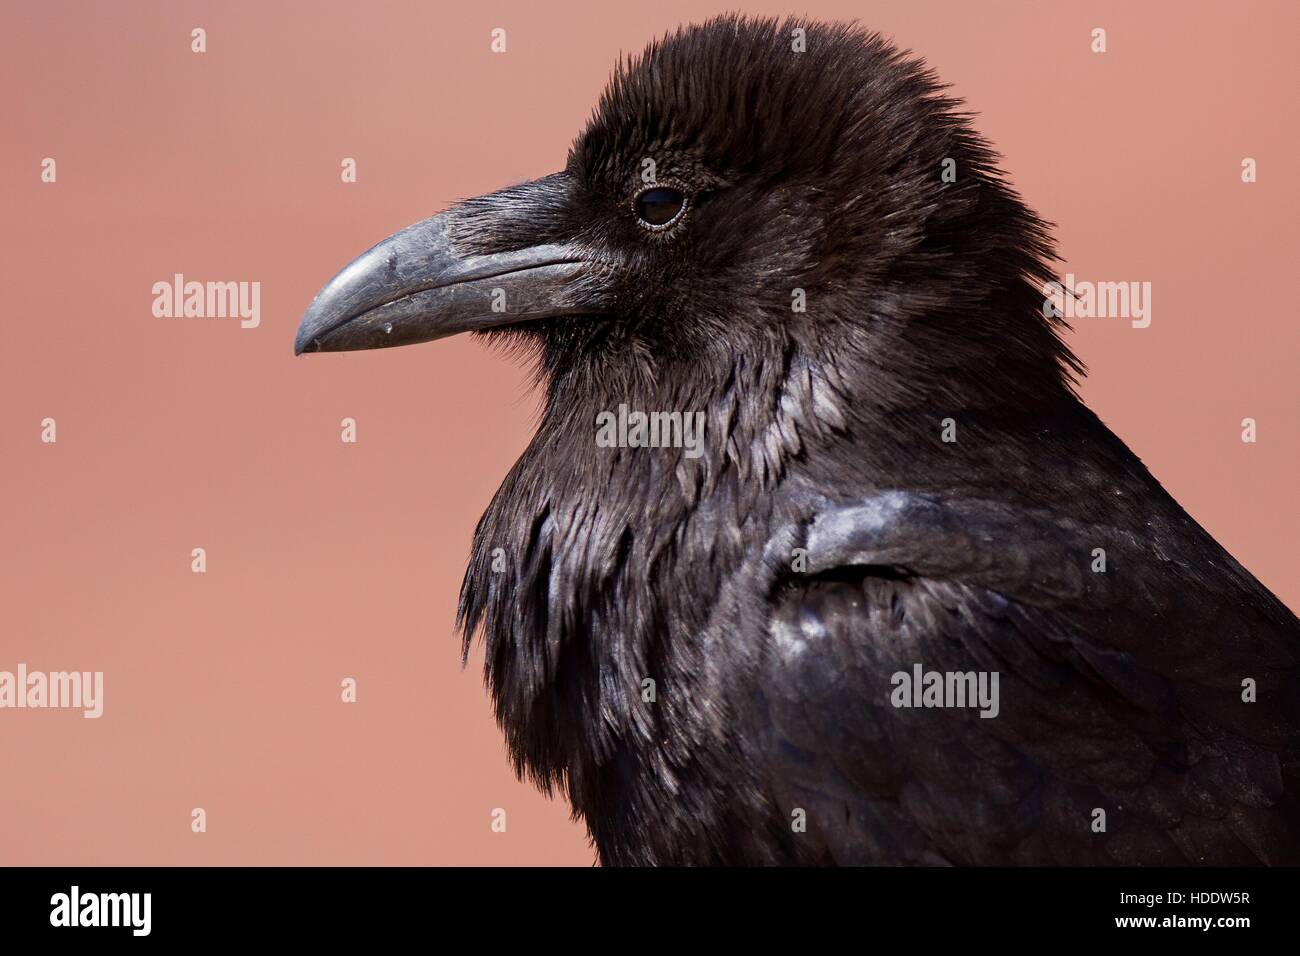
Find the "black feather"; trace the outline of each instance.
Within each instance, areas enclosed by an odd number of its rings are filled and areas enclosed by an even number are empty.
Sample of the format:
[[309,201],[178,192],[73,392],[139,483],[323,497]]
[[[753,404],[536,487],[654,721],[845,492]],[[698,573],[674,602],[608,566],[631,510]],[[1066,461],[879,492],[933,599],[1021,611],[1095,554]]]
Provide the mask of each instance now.
[[[1081,367],[1040,307],[1053,253],[1047,229],[1003,180],[992,151],[921,62],[855,27],[728,17],[677,32],[620,66],[558,180],[544,223],[502,222],[471,201],[456,212],[464,249],[513,248],[559,235],[629,261],[613,316],[552,319],[496,333],[536,351],[547,400],[537,434],[480,521],[459,607],[464,639],[485,636],[487,681],[517,769],[568,795],[606,863],[1300,863],[1300,623],[1206,534],[1072,392]],[[1002,706],[996,719],[969,709],[899,709],[890,704],[890,675],[918,663],[940,671],[998,671]],[[617,407],[706,412],[705,451],[596,447],[593,421]],[[693,196],[683,227],[661,235],[639,230],[628,213],[645,157]],[[791,312],[792,289],[805,290],[807,313]],[[1258,703],[1242,702],[1244,679],[1258,682]],[[957,423],[958,442],[940,441],[944,418]],[[1106,573],[1091,570],[1093,548],[1106,549]],[[806,52],[792,52],[793,30],[806,30]],[[956,160],[956,182],[941,181],[944,160]],[[1107,811],[1106,832],[1093,831],[1095,809]]]

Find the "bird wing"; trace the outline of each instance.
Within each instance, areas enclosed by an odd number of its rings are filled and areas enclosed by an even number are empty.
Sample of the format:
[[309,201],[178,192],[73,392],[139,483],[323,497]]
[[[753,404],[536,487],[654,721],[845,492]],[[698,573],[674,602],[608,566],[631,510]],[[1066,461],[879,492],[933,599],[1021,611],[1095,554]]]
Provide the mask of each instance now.
[[[1161,530],[1144,537],[992,501],[954,500],[893,492],[847,507],[826,507],[807,526],[802,562],[774,588],[756,711],[769,791],[791,821],[792,843],[807,862],[1067,864],[1299,863],[1300,837],[1296,793],[1300,786],[1300,626],[1290,612],[1190,521],[1203,561],[1191,567],[1170,556],[1198,552]],[[901,696],[917,672],[985,676],[986,705],[924,706],[923,695]],[[975,686],[962,676],[944,702]],[[996,707],[987,703],[996,673]]]

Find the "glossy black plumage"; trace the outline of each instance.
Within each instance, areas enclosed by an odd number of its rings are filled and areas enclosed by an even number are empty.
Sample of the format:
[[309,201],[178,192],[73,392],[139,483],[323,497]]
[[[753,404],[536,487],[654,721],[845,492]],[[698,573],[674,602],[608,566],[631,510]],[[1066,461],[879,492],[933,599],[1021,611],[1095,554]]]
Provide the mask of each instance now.
[[[606,864],[741,863],[1033,864],[1300,863],[1300,623],[1167,495],[1134,455],[1075,397],[1070,378],[1083,371],[1041,309],[1052,251],[1046,228],[1003,181],[991,152],[919,62],[854,27],[724,18],[670,36],[620,68],[561,174],[460,205],[445,216],[457,252],[482,257],[527,247],[575,249],[587,265],[572,289],[593,314],[541,314],[490,333],[536,354],[547,400],[536,436],[496,494],[476,533],[459,612],[466,641],[484,635],[488,684],[517,769],[570,798]],[[999,672],[1001,707],[992,720],[971,709],[904,709],[891,706],[891,675],[919,664],[930,670]],[[598,448],[592,422],[617,407],[706,412],[706,439],[699,459],[678,449]],[[639,228],[633,213],[644,158],[654,158],[658,178],[691,196],[681,222],[661,234]],[[793,290],[804,290],[807,312],[791,311]],[[806,30],[806,52],[792,51],[793,31]],[[1243,680],[1257,683],[1257,701],[1243,702]],[[947,159],[956,160],[956,182],[940,177]]]
[[[1060,372],[1074,363],[1041,315],[1044,229],[990,174],[991,157],[916,68],[874,37],[812,26],[808,54],[789,52],[790,26],[723,20],[669,39],[616,79],[569,167],[583,181],[625,177],[643,152],[734,185],[748,200],[725,210],[729,235],[661,267],[642,294],[667,298],[631,319],[637,330],[659,315],[673,327],[645,331],[645,348],[546,342],[551,397],[538,435],[484,517],[462,599],[465,629],[486,628],[491,687],[517,761],[544,783],[566,787],[606,863],[1182,863],[1300,862],[1296,793],[1300,644],[1296,620],[1171,501],[1131,453],[1074,399]],[[704,409],[717,430],[699,466],[661,450],[593,448],[590,421],[619,402],[648,409]],[[816,573],[792,573],[792,552],[828,514],[896,492],[924,495],[958,530],[942,532],[904,508],[879,543],[833,555],[812,552]],[[1000,669],[1002,714],[987,721],[971,710],[893,709],[889,675],[918,661],[938,670]],[[485,548],[521,549],[514,581],[490,576]],[[960,184],[940,185],[940,161],[958,156]],[[808,289],[809,314],[790,313],[790,288]],[[992,541],[971,544],[959,532],[987,521]],[[1242,678],[1258,680],[1260,702],[1242,703]],[[958,442],[942,444],[940,419],[957,420]],[[1105,575],[1089,570],[1097,546],[1110,555]],[[1107,809],[1107,833],[1091,832],[1095,807]],[[657,703],[642,702],[643,678],[657,680]],[[793,809],[807,809],[807,833],[792,832]],[[767,255],[778,274],[753,269]]]

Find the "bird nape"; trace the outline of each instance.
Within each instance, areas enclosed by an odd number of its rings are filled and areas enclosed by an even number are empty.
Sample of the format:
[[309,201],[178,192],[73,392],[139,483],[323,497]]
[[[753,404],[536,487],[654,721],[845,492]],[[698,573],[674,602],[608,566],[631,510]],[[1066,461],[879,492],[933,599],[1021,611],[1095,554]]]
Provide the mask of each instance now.
[[1078,401],[1072,382],[1083,371],[1042,306],[1054,254],[1047,229],[996,170],[996,156],[921,62],[853,26],[726,17],[675,32],[619,66],[561,173],[465,202],[386,239],[346,267],[319,293],[301,322],[296,352],[393,347],[471,330],[525,349],[537,362],[545,403],[537,432],[478,523],[458,615],[465,643],[483,634],[487,683],[517,771],[568,797],[606,864],[1300,864],[1300,621],[1182,510],[1127,447]]

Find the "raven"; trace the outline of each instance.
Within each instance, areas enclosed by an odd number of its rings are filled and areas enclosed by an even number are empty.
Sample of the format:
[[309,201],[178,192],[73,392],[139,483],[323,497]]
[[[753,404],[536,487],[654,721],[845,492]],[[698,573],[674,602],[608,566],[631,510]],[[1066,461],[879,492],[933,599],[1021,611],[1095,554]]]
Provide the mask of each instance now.
[[[568,798],[605,864],[1300,864],[1300,621],[1195,522],[1075,394],[1082,366],[1060,337],[1065,323],[1043,303],[1055,256],[1048,228],[1009,186],[992,150],[924,63],[858,26],[726,16],[670,34],[619,65],[562,172],[465,202],[383,240],[331,279],[304,314],[295,352],[388,348],[473,330],[530,352],[545,392],[539,428],[477,525],[457,619],[465,643],[484,635],[486,681],[517,772]],[[682,421],[705,422],[697,448],[680,441]]]

